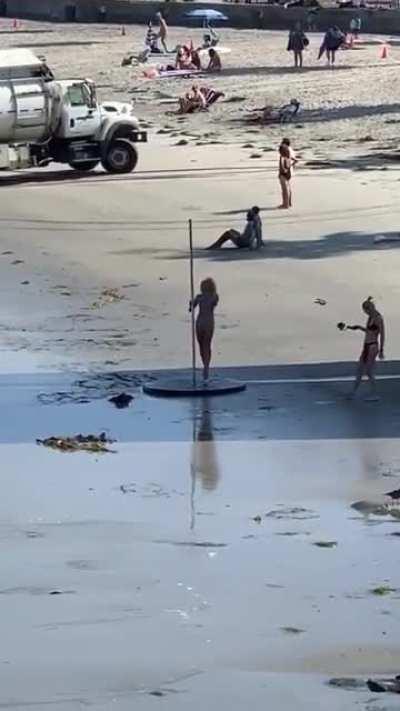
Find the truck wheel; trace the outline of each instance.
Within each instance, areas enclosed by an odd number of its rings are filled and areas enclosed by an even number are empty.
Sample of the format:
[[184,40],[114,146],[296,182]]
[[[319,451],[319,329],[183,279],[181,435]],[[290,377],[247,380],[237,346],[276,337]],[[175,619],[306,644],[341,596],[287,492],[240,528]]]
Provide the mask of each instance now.
[[68,165],[72,168],[77,171],[86,172],[88,172],[94,169],[95,169],[98,164],[99,161],[95,160],[89,160],[87,161],[76,162],[72,162]]
[[133,171],[138,161],[138,154],[135,147],[129,140],[120,138],[111,142],[107,149],[105,157],[102,161],[102,165],[107,172],[114,173],[128,173]]

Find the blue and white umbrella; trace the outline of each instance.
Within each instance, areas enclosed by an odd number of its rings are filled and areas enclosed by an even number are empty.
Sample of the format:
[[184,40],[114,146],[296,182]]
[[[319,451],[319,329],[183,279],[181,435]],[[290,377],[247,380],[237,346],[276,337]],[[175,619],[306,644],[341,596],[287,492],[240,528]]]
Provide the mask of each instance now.
[[226,21],[228,20],[228,17],[218,10],[204,8],[206,9],[198,9],[185,13],[186,17],[205,21],[209,22]]

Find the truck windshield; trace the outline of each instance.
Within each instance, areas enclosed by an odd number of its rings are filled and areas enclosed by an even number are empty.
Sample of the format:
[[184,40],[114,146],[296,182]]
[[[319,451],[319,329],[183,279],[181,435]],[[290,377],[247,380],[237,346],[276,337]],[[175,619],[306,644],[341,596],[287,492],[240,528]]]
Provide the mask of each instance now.
[[81,84],[74,84],[68,88],[68,96],[71,106],[88,106],[87,92],[84,91],[84,86]]

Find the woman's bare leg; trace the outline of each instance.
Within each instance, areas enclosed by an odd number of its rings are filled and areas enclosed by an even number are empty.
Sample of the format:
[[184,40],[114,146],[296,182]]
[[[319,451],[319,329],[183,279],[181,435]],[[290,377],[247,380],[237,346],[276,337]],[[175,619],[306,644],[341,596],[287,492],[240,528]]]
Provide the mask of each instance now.
[[367,376],[369,381],[370,391],[370,399],[377,399],[377,392],[375,375],[376,361],[378,350],[377,348],[375,349],[371,349],[365,366],[365,372]]
[[282,175],[279,179],[281,188],[282,196],[282,203],[281,208],[287,209],[289,207],[289,203],[288,182]]
[[204,354],[205,356],[204,347],[204,335],[201,331],[196,333],[198,343],[200,356],[203,366],[203,373],[204,371]]
[[218,249],[222,247],[226,242],[231,241],[236,245],[239,238],[240,238],[240,234],[237,230],[231,229],[224,232],[219,239],[216,240],[213,244],[205,249],[211,250]]
[[211,345],[213,334],[203,333],[205,332],[198,332],[197,337],[201,359],[203,366],[203,377],[206,382],[209,376],[209,370],[211,359],[212,352],[211,349]]
[[364,361],[360,359],[357,370],[356,375],[356,377],[353,385],[353,389],[351,395],[355,396],[361,383],[363,375],[365,371],[365,365]]
[[212,353],[211,348],[212,334],[211,337],[207,336],[203,342],[203,366],[204,364],[203,373],[203,377],[206,382],[209,376],[209,370],[211,359]]

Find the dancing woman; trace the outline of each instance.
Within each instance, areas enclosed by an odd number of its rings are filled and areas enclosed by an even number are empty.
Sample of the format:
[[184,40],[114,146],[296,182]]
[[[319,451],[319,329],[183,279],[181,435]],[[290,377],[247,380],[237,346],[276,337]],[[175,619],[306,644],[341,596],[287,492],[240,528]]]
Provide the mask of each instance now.
[[189,308],[190,312],[198,307],[198,313],[196,321],[196,335],[199,347],[201,359],[203,364],[203,373],[204,383],[208,382],[210,364],[212,355],[211,346],[215,328],[214,311],[219,301],[215,281],[211,278],[207,278],[202,281],[200,285],[200,292],[191,303]]

